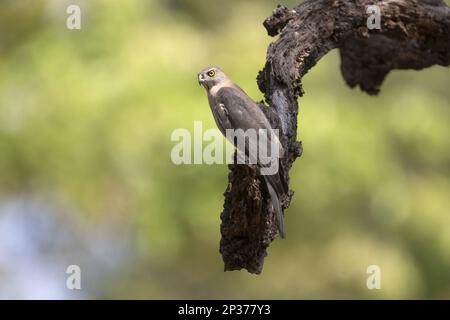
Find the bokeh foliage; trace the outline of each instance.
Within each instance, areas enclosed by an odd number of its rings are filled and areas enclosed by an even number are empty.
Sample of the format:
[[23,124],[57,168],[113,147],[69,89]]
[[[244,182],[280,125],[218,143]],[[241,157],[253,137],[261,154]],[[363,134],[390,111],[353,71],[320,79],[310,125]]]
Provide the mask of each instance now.
[[[196,73],[208,64],[219,65],[256,100],[263,99],[254,80],[264,63],[266,48],[271,41],[261,24],[276,5],[277,1],[191,1],[97,0],[93,1],[27,0],[13,1],[1,0],[0,8],[0,201],[19,193],[44,194],[57,203],[71,204],[74,213],[91,225],[104,225],[116,220],[133,237],[129,249],[135,257],[107,283],[96,290],[101,298],[450,298],[450,75],[448,68],[434,67],[421,71],[397,71],[388,76],[379,96],[373,98],[346,86],[339,72],[339,52],[330,52],[304,78],[305,96],[300,99],[299,139],[303,141],[304,153],[292,169],[291,186],[296,192],[291,207],[286,211],[287,240],[272,243],[262,276],[256,276],[243,272],[224,273],[218,249],[220,219],[227,172],[226,165],[175,166],[170,160],[172,130],[179,128],[193,129],[194,120],[202,120],[204,129],[215,127],[203,89],[196,83]],[[71,31],[65,28],[65,7],[76,2],[82,7],[82,29]],[[369,291],[366,287],[366,267],[373,263],[382,269],[382,290]]]

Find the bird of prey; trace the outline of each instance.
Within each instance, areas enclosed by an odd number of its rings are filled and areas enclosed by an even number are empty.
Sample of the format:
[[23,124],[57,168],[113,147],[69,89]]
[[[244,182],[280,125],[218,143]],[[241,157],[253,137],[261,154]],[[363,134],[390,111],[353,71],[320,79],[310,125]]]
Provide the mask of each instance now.
[[[273,134],[274,131],[264,113],[256,103],[238,86],[232,82],[220,68],[211,66],[204,69],[198,73],[198,83],[206,89],[209,103],[215,121],[220,131],[239,149],[239,145],[236,144],[236,140],[231,141],[226,132],[230,130],[238,130],[245,131],[249,129],[260,130],[269,133],[266,137],[269,143],[273,143],[279,151],[280,157],[282,157],[283,149],[277,135]],[[282,194],[287,193],[288,189],[283,177],[278,169],[275,174],[266,175],[261,175],[266,183],[267,188],[275,214],[279,233],[283,239],[285,236],[284,221],[280,198]],[[245,145],[245,150],[239,150],[247,154],[256,154],[254,145],[251,141]],[[253,164],[257,164],[258,172],[261,173],[262,163],[257,159]],[[282,169],[277,162],[278,168]]]

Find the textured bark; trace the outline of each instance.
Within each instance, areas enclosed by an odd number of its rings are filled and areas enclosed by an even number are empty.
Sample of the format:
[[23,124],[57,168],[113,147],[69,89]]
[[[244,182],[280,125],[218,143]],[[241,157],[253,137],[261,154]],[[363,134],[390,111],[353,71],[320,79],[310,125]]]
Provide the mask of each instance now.
[[[270,17],[263,22],[270,36],[280,35],[278,39],[269,46],[265,65],[257,78],[258,85],[270,107],[260,104],[273,126],[280,129],[282,143],[288,154],[281,161],[284,177],[289,183],[289,171],[294,161],[302,152],[301,143],[297,141],[297,121],[298,107],[297,100],[303,93],[301,78],[331,49],[338,48],[341,56],[341,71],[345,80],[350,87],[358,86],[364,91],[370,94],[376,94],[386,75],[393,69],[421,69],[434,65],[448,66],[450,62],[450,9],[440,0],[388,0],[378,2],[374,0],[307,0],[292,10],[279,5]],[[220,247],[226,270],[238,270],[244,268],[253,273],[261,273],[267,248],[274,239],[277,232],[275,218],[270,205],[270,197],[256,173],[255,168],[243,165],[230,165],[229,184],[224,194],[225,200],[221,228],[222,237]],[[367,25],[368,13],[366,13],[367,6],[377,4],[381,10],[381,30],[368,30]],[[282,200],[283,209],[289,206],[293,192],[291,190]],[[290,228],[286,228],[288,238]]]

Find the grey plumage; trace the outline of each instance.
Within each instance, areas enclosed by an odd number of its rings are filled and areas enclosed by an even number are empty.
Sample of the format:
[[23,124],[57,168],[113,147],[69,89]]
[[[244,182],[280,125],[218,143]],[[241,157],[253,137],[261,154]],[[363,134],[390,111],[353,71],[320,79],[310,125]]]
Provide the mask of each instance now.
[[[234,130],[241,129],[245,131],[249,129],[264,129],[268,132],[274,132],[264,113],[256,103],[238,86],[231,81],[220,68],[214,67],[209,67],[202,70],[198,75],[198,80],[201,85],[204,86],[207,92],[209,104],[217,126],[224,136],[226,136],[226,130],[230,129]],[[279,170],[273,175],[263,175],[271,200],[276,216],[279,233],[283,239],[285,236],[282,206],[281,208],[280,198],[283,193],[287,193],[287,186]],[[279,148],[280,156],[283,154],[283,149],[276,135],[268,135],[268,141],[273,143]],[[251,149],[257,147],[250,143],[244,147],[251,150],[240,150],[249,154],[257,154]],[[258,163],[258,167],[260,170],[262,165]],[[235,144],[235,140],[230,142]]]

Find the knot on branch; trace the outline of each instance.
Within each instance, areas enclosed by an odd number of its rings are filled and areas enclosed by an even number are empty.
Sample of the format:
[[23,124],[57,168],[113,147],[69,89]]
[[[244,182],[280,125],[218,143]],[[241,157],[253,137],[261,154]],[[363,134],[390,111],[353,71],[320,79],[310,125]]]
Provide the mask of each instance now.
[[274,36],[280,33],[280,32],[286,25],[290,20],[294,18],[296,14],[296,10],[290,10],[286,7],[282,5],[278,5],[273,11],[272,16],[266,18],[263,24],[267,31],[270,36]]

